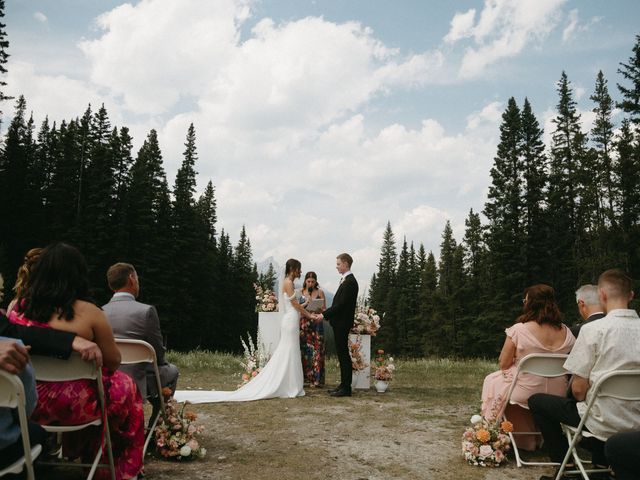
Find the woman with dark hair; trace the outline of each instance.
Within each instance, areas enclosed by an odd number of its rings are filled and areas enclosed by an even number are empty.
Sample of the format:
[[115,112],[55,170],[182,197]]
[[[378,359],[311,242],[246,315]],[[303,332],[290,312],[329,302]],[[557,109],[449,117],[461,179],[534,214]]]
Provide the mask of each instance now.
[[[304,375],[304,381],[312,388],[324,385],[325,381],[325,370],[324,366],[325,352],[324,331],[323,322],[316,322],[301,315],[300,322],[300,345],[302,356],[302,363]],[[302,306],[311,313],[317,313],[326,310],[326,301],[324,292],[320,289],[315,272],[309,271],[305,276],[302,291]],[[312,306],[319,303],[322,303],[316,307]]]
[[305,395],[303,384],[303,374],[299,338],[299,316],[310,318],[312,314],[304,309],[298,301],[299,292],[294,291],[294,280],[301,277],[301,263],[295,259],[290,259],[286,262],[280,307],[284,311],[280,325],[280,340],[270,359],[254,378],[235,391],[205,391],[179,390],[175,392],[174,398],[180,402],[188,401],[192,403],[235,402],[250,401],[273,398],[292,398]]
[[[142,451],[144,440],[144,417],[141,398],[132,379],[125,374],[116,370],[120,363],[120,354],[115,343],[111,328],[102,310],[94,304],[90,297],[87,266],[83,256],[75,247],[62,243],[47,246],[42,252],[39,260],[32,268],[27,289],[14,310],[9,313],[9,319],[16,324],[37,326],[71,332],[86,339],[94,341],[103,353],[103,379],[107,400],[107,412],[112,440],[117,479],[135,478],[142,469]],[[99,419],[100,413],[94,385],[88,379],[66,382],[38,382],[38,404],[30,419],[42,424],[73,425]],[[63,442],[63,454],[71,458],[81,457],[85,460],[92,459],[101,440],[101,431],[97,429],[66,433]],[[102,469],[97,472],[99,476],[108,477],[108,470]]]
[[[527,406],[527,400],[533,393],[549,393],[557,395],[566,395],[568,382],[566,376],[547,378],[524,373],[520,375],[511,397],[512,404],[506,405],[508,392],[521,359],[530,353],[551,353],[568,354],[573,346],[575,338],[571,332],[562,322],[562,316],[557,305],[553,288],[543,284],[537,284],[525,289],[523,301],[523,312],[517,319],[517,323],[506,330],[506,337],[499,359],[500,370],[489,374],[484,381],[482,393],[482,414],[485,418],[494,419],[505,409],[506,415],[514,425],[514,431],[536,432],[537,430]],[[533,435],[516,435],[518,447],[525,450],[536,450],[536,441],[541,437]]]

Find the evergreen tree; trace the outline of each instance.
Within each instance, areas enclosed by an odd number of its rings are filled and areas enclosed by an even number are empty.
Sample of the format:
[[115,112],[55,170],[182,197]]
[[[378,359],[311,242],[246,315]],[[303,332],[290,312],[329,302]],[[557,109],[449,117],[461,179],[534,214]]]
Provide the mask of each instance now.
[[[8,60],[9,55],[7,51],[9,46],[9,42],[7,38],[6,27],[4,23],[0,22],[0,102],[7,100],[13,99],[13,97],[7,96],[4,92],[4,88],[7,84],[3,79],[7,72],[7,70],[5,66]],[[5,0],[0,0],[0,19],[4,18]],[[2,110],[0,110],[0,124],[1,122]]]
[[382,348],[392,350],[391,346],[395,346],[395,334],[396,330],[394,312],[395,300],[392,294],[392,289],[396,282],[397,258],[397,253],[395,243],[395,239],[390,222],[388,222],[383,236],[383,243],[381,249],[381,253],[377,272],[372,280],[369,293],[369,304],[381,314],[385,315],[376,339],[376,344]]
[[629,59],[628,64],[620,63],[620,67],[618,71],[625,79],[631,82],[631,86],[617,85],[623,99],[622,101],[617,103],[618,108],[620,108],[629,115],[629,119],[637,128],[640,124],[640,35],[636,35],[636,42],[632,50],[632,55]]

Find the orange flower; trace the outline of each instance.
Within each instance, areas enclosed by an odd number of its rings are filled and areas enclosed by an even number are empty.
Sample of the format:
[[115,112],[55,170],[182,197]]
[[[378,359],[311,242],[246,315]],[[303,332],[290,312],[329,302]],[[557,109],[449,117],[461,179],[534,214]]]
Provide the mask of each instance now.
[[173,392],[172,391],[169,387],[166,387],[162,388],[162,393],[163,397],[168,398],[170,398],[171,397]]
[[485,429],[481,429],[477,431],[476,436],[476,437],[479,441],[484,443],[489,441],[490,439],[490,432]]
[[513,432],[513,424],[510,422],[505,420],[505,421],[502,422],[500,426],[503,431],[507,433],[512,432]]
[[381,355],[384,354],[384,350],[383,349],[379,349],[377,352],[377,354]]
[[194,421],[197,419],[197,415],[195,413],[191,412],[185,412],[185,414],[184,415],[187,420]]

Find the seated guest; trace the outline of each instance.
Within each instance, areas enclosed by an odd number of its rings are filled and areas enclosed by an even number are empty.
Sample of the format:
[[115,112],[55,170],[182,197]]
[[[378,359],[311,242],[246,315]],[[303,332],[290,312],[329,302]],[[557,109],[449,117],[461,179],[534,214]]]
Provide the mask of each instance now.
[[597,286],[595,285],[587,284],[582,286],[575,292],[578,311],[584,322],[575,325],[570,328],[576,338],[578,337],[581,327],[585,324],[598,319],[603,318],[605,314],[599,300]]
[[[545,394],[536,394],[529,398],[529,406],[544,437],[544,444],[553,462],[562,462],[568,448],[568,443],[562,432],[560,423],[577,427],[593,394],[591,387],[605,373],[615,370],[628,370],[640,368],[640,319],[635,311],[627,308],[633,297],[632,280],[620,269],[610,269],[600,275],[598,282],[599,299],[607,314],[604,318],[584,325],[572,351],[564,366],[573,376],[572,385],[573,399]],[[598,439],[590,442],[593,464],[604,466],[608,463],[604,454],[604,441],[616,433],[640,429],[640,403],[598,396],[584,427]],[[540,477],[544,479],[555,477]]]
[[[35,408],[37,400],[36,386],[32,367],[29,361],[28,351],[20,341],[0,336],[0,369],[19,376],[23,384],[25,392],[26,413],[28,417]],[[5,468],[20,458],[24,453],[20,427],[17,414],[11,408],[0,408],[0,469]],[[29,422],[28,428],[30,445],[42,444],[46,438],[46,432],[41,426],[33,422]]]
[[[140,289],[138,274],[132,264],[124,263],[116,263],[109,268],[107,274],[108,285],[114,294],[109,303],[102,307],[112,328],[115,337],[120,338],[143,340],[151,344],[155,351],[162,388],[167,387],[175,391],[179,374],[178,367],[166,361],[159,319],[155,307],[137,301]],[[154,411],[150,418],[153,419],[159,406],[159,394],[156,383],[155,374],[151,365],[146,364],[123,365],[119,369],[128,374],[134,379],[143,398],[149,397],[154,407]]]
[[13,299],[9,304],[6,312],[11,312],[17,306],[18,302],[24,295],[28,286],[30,273],[33,267],[39,258],[43,249],[38,247],[29,250],[25,255],[23,263],[18,269],[16,277],[16,281],[13,288],[15,295]]
[[[323,322],[300,316],[300,343],[304,380],[312,388],[321,386],[325,384],[325,352],[324,331]],[[326,301],[324,292],[319,286],[316,273],[311,271],[306,273],[302,291],[302,304],[306,309],[312,313],[317,313],[326,309]],[[312,311],[309,307],[310,302],[317,299],[322,300],[322,305],[318,308]]]
[[640,431],[613,434],[606,442],[604,448],[606,457],[610,464],[611,468],[615,474],[615,478],[619,480],[635,480],[640,479],[640,463],[637,458],[640,458]]
[[[571,349],[575,340],[573,334],[562,322],[562,316],[556,303],[553,287],[539,284],[527,288],[524,293],[523,313],[518,317],[516,324],[506,330],[506,338],[499,359],[500,370],[490,374],[484,380],[482,395],[482,414],[485,418],[492,419],[500,415],[504,408],[507,418],[514,424],[514,432],[533,432],[537,431],[531,415],[527,408],[527,400],[533,394],[539,392],[548,392],[560,395],[567,391],[567,378],[564,376],[552,378],[546,378],[525,373],[520,375],[512,393],[511,400],[515,405],[506,405],[508,391],[514,378],[520,360],[527,355],[533,353],[554,353],[567,354]],[[540,437],[535,435],[515,435],[518,448],[526,450],[535,450],[537,446],[536,441]]]
[[[39,260],[32,268],[28,287],[23,298],[10,313],[10,321],[24,325],[31,325],[68,331],[96,342],[103,354],[103,378],[107,403],[107,410],[113,446],[117,479],[135,478],[142,468],[142,451],[144,440],[144,421],[141,398],[131,378],[116,370],[120,362],[120,355],[115,343],[111,329],[103,312],[90,300],[87,267],[84,258],[76,248],[59,242],[44,249]],[[84,380],[66,382],[37,382],[38,404],[31,419],[41,424],[70,425],[87,422],[100,417],[100,411],[93,382]],[[91,460],[101,440],[101,429],[87,430],[65,435],[64,454],[70,457],[82,456],[86,460]],[[98,475],[107,477],[108,471],[100,468]]]

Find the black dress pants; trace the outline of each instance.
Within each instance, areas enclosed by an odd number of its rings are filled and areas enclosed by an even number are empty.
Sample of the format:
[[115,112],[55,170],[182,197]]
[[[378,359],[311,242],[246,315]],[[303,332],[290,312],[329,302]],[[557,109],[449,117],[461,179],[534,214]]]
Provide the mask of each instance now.
[[338,357],[340,368],[341,380],[339,388],[350,391],[351,389],[352,375],[352,364],[349,352],[348,340],[349,332],[351,325],[346,325],[348,326],[337,324],[339,325],[332,325],[334,332],[336,347],[336,352]]
[[[21,435],[15,443],[0,450],[0,468],[6,467],[23,456],[24,451],[23,447],[22,438]],[[29,436],[31,446],[38,444],[43,444],[47,436],[46,432],[38,423],[29,422],[28,426]]]
[[605,444],[605,454],[610,463],[611,467],[615,473],[618,480],[640,480],[640,432],[626,432],[616,434],[609,438]]
[[[528,404],[536,425],[540,428],[544,441],[544,445],[552,462],[562,463],[569,446],[566,437],[563,433],[560,424],[563,423],[570,426],[577,427],[581,420],[576,407],[577,400],[548,394],[541,393],[530,396]],[[594,438],[590,438],[580,444],[592,451],[592,461],[598,465],[607,465],[608,463],[604,454],[604,442]]]

